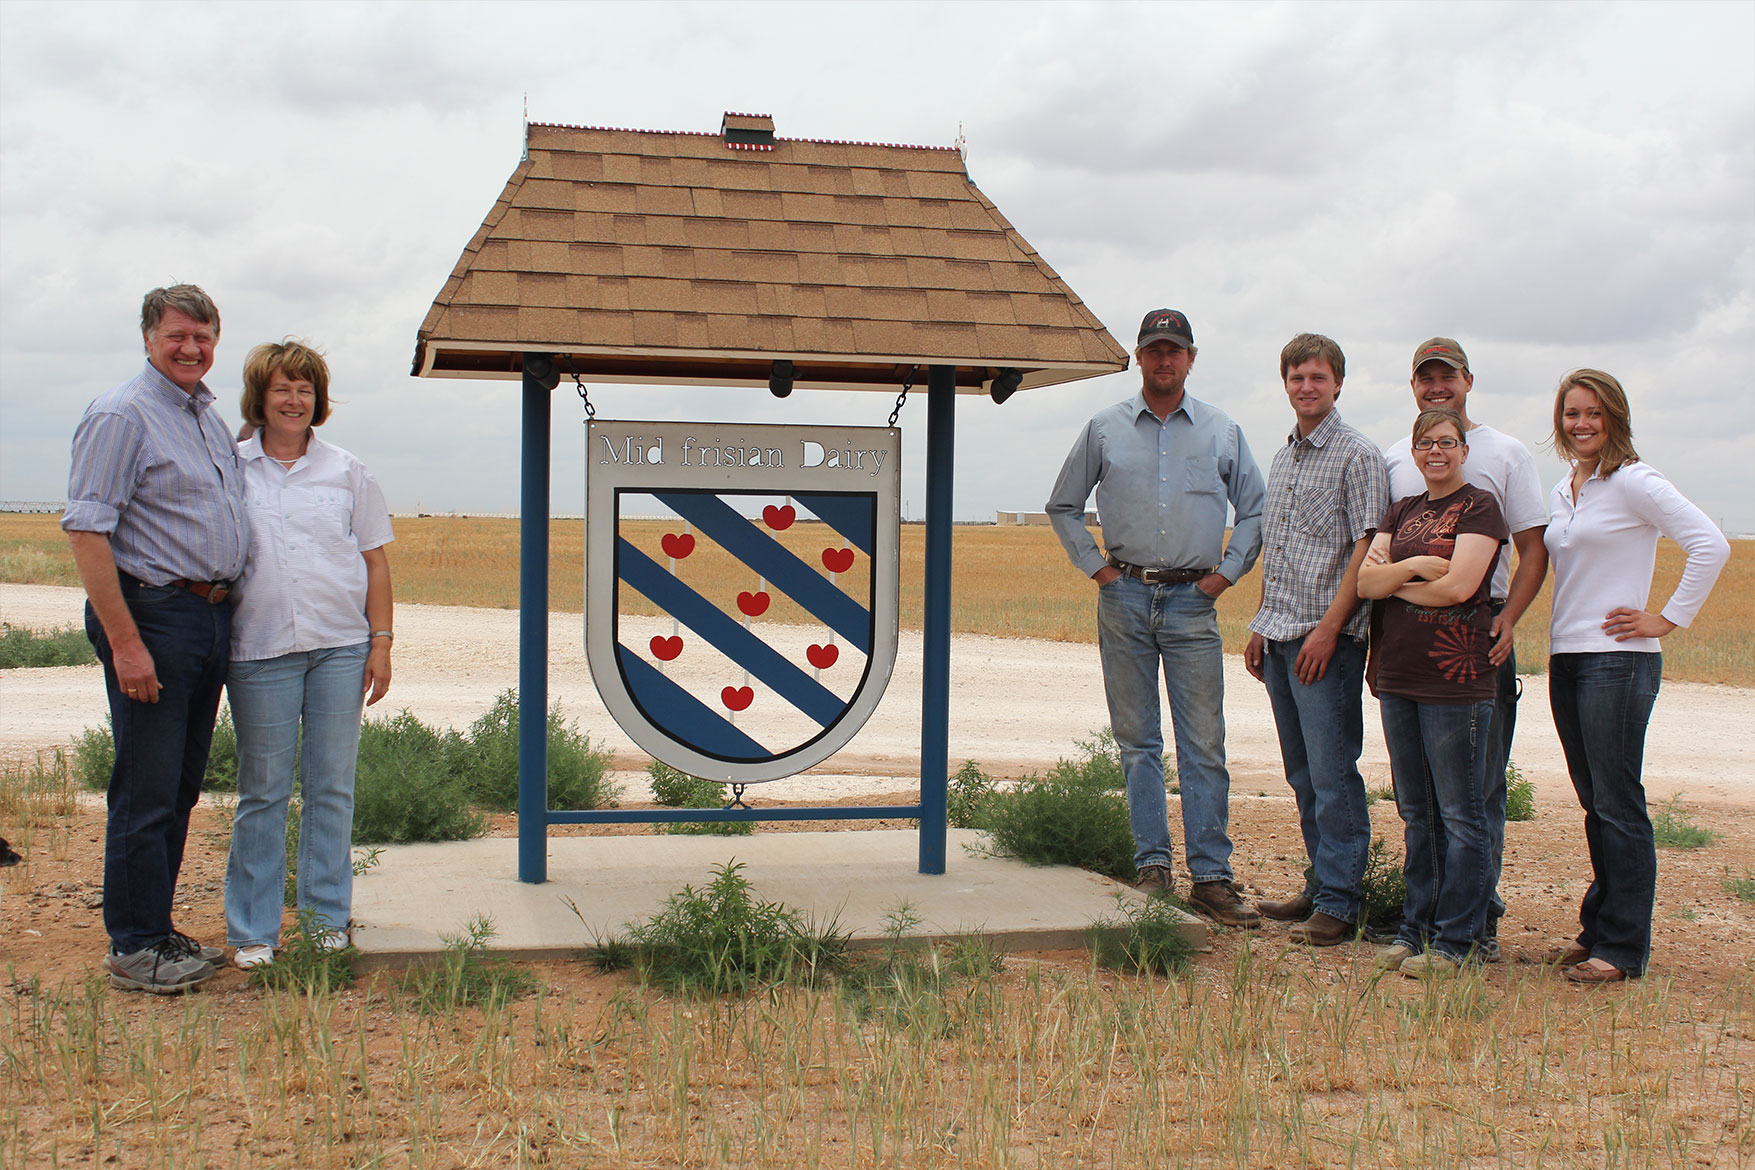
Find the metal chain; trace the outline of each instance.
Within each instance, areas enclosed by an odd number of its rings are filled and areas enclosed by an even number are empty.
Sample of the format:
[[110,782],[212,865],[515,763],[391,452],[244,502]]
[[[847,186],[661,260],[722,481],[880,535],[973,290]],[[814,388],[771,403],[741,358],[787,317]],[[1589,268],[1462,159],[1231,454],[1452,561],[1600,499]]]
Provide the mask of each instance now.
[[912,388],[915,368],[911,367],[908,375],[903,382],[901,391],[890,414],[886,426],[895,428],[900,413]]
[[575,382],[577,394],[581,399],[587,420],[595,420],[596,408],[590,401],[588,389],[583,383],[580,376],[573,365],[570,354],[563,355],[569,372]]

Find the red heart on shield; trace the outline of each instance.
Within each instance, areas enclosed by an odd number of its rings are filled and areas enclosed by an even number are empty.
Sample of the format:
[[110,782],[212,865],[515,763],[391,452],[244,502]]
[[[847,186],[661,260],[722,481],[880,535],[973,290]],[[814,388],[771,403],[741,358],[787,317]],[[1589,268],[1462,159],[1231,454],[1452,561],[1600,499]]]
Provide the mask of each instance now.
[[679,656],[682,651],[683,643],[680,636],[672,636],[668,638],[661,636],[655,636],[651,639],[650,647],[654,656],[663,661],[673,660]]
[[778,506],[769,505],[763,508],[763,519],[767,526],[774,531],[782,531],[790,527],[796,519],[796,510],[792,505]]
[[838,646],[832,644],[824,645],[812,644],[807,648],[806,655],[809,662],[818,669],[827,669],[833,666],[838,659]]
[[760,616],[769,608],[771,598],[768,593],[764,591],[752,593],[746,591],[738,593],[737,604],[741,612],[751,617]]
[[832,549],[823,549],[822,556],[822,561],[825,567],[835,574],[847,571],[853,563],[855,554],[851,548]]
[[661,544],[666,555],[679,560],[684,559],[691,554],[695,546],[695,537],[689,533],[667,534],[662,537]]
[[721,696],[723,704],[732,711],[741,711],[749,707],[753,701],[753,689],[747,686],[738,688],[727,686],[722,691]]

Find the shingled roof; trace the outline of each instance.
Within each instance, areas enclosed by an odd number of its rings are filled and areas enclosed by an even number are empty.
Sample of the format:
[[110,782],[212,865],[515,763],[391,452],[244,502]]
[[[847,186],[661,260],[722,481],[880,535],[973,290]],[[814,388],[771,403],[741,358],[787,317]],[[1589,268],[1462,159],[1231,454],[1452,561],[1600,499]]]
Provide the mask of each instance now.
[[1079,299],[970,180],[959,149],[775,137],[767,116],[726,114],[718,133],[664,132],[532,123],[527,127],[527,152],[443,287],[419,330],[412,373],[435,377],[518,378],[523,351],[563,354],[579,373],[594,380],[675,384],[767,384],[773,360],[792,360],[798,387],[894,390],[915,366],[955,365],[959,390],[975,393],[1006,367],[1023,371],[1023,389],[1123,370],[1129,357]]

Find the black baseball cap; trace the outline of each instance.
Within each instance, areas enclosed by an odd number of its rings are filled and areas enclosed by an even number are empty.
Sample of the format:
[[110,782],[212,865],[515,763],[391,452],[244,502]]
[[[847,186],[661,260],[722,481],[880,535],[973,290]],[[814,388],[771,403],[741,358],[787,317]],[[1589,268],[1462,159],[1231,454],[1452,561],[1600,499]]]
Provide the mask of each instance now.
[[1182,348],[1193,348],[1192,330],[1185,315],[1179,311],[1171,309],[1155,309],[1144,316],[1140,327],[1136,350],[1158,340],[1166,340]]

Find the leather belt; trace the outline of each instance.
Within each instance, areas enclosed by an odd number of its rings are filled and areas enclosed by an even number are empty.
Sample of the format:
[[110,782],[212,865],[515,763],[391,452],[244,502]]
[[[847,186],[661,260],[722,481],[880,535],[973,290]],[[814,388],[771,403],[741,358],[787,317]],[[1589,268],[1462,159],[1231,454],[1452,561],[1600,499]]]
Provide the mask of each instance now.
[[1199,581],[1214,570],[1207,568],[1183,569],[1151,569],[1125,562],[1109,557],[1107,563],[1125,575],[1149,584],[1185,584]]
[[[235,581],[195,581],[180,578],[165,582],[163,587],[182,589],[203,599],[211,605],[218,605],[225,602],[235,587]],[[127,573],[119,573],[121,579],[139,586],[152,587],[147,583]]]

